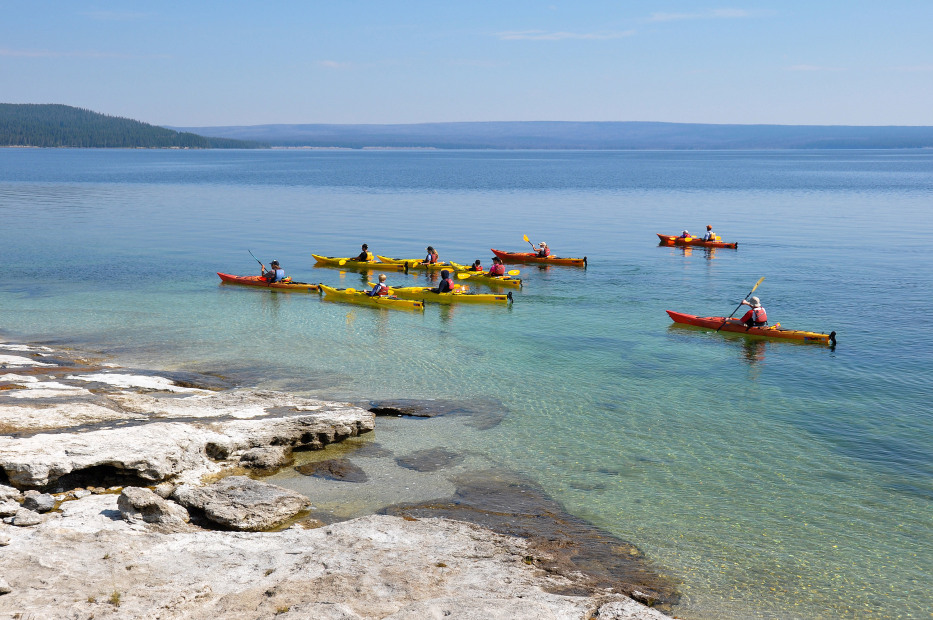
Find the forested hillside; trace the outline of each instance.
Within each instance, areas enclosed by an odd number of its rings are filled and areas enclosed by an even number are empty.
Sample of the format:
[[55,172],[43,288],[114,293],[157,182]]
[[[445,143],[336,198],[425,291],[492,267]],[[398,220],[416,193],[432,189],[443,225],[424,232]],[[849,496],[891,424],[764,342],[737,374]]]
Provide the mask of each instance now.
[[75,107],[56,104],[0,104],[0,146],[107,148],[257,148],[265,145],[254,142],[215,137],[206,137],[191,133],[172,130],[125,118],[110,116]]

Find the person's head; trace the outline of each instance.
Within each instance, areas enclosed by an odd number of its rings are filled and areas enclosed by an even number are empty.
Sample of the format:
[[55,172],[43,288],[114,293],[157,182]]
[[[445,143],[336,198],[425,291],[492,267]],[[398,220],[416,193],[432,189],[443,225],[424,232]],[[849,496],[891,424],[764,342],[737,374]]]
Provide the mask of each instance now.
[[474,261],[474,265],[477,266],[481,265],[481,260],[479,259],[477,259]]
[[539,247],[543,248],[547,248],[548,247],[547,243],[542,241],[539,245]]
[[272,260],[271,262],[271,266],[274,268],[278,268],[280,266],[278,261],[276,260]]
[[502,264],[502,259],[497,256],[496,258],[495,256],[492,260],[494,264]]
[[435,251],[433,247],[434,246],[428,246],[426,249],[426,251],[430,253],[434,253]]
[[386,274],[380,274],[378,278],[378,279],[380,283],[384,283],[385,282],[387,278]]
[[751,297],[749,300],[749,305],[756,308],[761,306],[760,301],[758,297]]
[[713,230],[711,225],[707,225],[706,229],[709,231]]
[[447,269],[441,271],[441,277],[445,279],[449,277],[450,273]]
[[361,249],[365,251],[366,250],[368,250],[368,245],[364,243],[363,245],[362,243]]
[[683,230],[682,233],[682,235],[686,236],[690,234],[689,233],[687,230]]

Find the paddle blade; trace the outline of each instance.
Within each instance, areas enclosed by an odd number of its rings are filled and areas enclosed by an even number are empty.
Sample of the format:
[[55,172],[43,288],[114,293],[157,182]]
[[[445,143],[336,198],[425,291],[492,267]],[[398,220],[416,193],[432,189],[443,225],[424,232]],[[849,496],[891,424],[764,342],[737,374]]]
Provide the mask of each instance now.
[[347,262],[347,260],[346,259],[342,259],[338,261],[338,265],[342,266],[346,264]]
[[509,271],[506,273],[510,276],[515,276],[520,275],[520,270],[516,269],[514,269]]
[[524,236],[523,234],[523,239],[526,243],[527,242],[531,243],[529,238],[526,233]]
[[753,288],[750,292],[749,295],[756,290],[761,283],[762,283],[765,278],[764,276],[758,280]]
[[469,279],[471,274],[460,272],[458,273],[457,274],[457,278],[462,280],[463,279]]

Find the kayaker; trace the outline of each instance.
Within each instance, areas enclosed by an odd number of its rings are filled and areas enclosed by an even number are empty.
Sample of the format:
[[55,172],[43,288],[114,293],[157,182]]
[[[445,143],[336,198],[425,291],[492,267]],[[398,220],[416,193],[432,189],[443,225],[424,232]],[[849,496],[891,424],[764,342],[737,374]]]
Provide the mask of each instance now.
[[691,237],[690,233],[686,230],[683,230],[681,236],[680,234],[680,238],[687,238]]
[[537,257],[544,258],[550,255],[550,251],[546,242],[541,242],[537,250]]
[[358,256],[353,258],[352,260],[362,262],[367,262],[372,260],[373,256],[368,250],[368,245],[364,243],[361,247],[361,254]]
[[468,270],[472,271],[477,272],[483,272],[484,270],[481,264],[481,259],[476,259],[470,269]]
[[438,254],[436,250],[432,246],[428,246],[426,249],[427,254],[425,258],[422,262],[422,264],[436,264],[438,259]]
[[385,296],[389,294],[389,288],[386,283],[387,277],[385,274],[380,274],[378,278],[378,283],[376,283],[371,291],[366,294],[372,297],[379,296]]
[[505,275],[505,270],[504,265],[502,261],[499,257],[493,257],[493,264],[490,268],[488,275],[493,276],[501,276]]
[[739,321],[749,327],[758,327],[767,325],[767,315],[764,307],[762,306],[758,297],[752,297],[748,300],[743,300],[740,305],[750,305],[750,309]]
[[715,241],[715,234],[712,229],[711,225],[707,225],[705,234],[702,241]]
[[261,265],[261,274],[269,283],[273,283],[281,281],[285,279],[285,275],[284,271],[277,260],[273,260],[270,264],[270,269],[266,269],[265,265]]
[[450,271],[446,270],[441,270],[441,279],[437,287],[431,290],[435,293],[449,293],[454,291],[454,284],[450,276]]

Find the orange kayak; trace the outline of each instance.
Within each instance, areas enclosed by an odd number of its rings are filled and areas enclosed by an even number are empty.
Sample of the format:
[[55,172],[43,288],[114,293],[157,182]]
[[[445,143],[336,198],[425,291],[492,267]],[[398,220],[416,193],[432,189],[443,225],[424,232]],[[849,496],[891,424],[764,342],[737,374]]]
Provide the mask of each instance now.
[[748,327],[737,320],[724,317],[703,317],[667,310],[668,315],[675,323],[723,331],[773,338],[789,339],[815,343],[836,345],[835,330],[828,334],[805,331],[784,329],[780,327],[780,323],[772,326],[754,327]]
[[284,281],[270,283],[261,276],[257,275],[249,276],[240,276],[216,272],[224,283],[241,285],[295,292],[319,292],[318,285],[314,284],[292,281],[288,278]]
[[491,249],[494,254],[504,262],[509,263],[537,263],[576,266],[587,268],[587,258],[566,258],[550,256],[546,257],[539,257],[536,253],[528,252],[509,252]]
[[664,235],[657,233],[661,245],[684,245],[705,247],[718,248],[728,248],[737,249],[737,242],[730,243],[718,241],[705,241],[700,237],[683,237],[672,235]]

